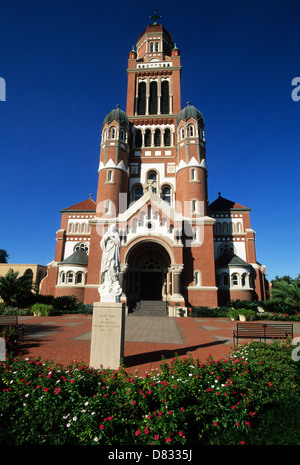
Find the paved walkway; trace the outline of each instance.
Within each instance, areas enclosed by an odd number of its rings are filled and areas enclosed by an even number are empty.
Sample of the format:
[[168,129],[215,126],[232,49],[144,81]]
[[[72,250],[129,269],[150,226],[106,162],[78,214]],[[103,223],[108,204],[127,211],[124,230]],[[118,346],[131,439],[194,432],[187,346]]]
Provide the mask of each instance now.
[[[232,335],[237,324],[225,318],[180,318],[131,316],[126,316],[125,331],[125,352],[124,363],[128,373],[143,375],[153,369],[159,368],[162,357],[168,361],[172,360],[176,354],[181,358],[187,357],[190,353],[195,358],[205,362],[210,354],[215,359],[226,358],[230,352],[233,344]],[[63,315],[65,316],[41,317],[19,317],[19,321],[26,324],[24,340],[20,347],[22,356],[27,357],[40,358],[44,360],[52,360],[56,363],[67,365],[74,361],[89,363],[92,320],[92,316],[78,315]],[[300,334],[300,323],[294,324],[295,337]]]

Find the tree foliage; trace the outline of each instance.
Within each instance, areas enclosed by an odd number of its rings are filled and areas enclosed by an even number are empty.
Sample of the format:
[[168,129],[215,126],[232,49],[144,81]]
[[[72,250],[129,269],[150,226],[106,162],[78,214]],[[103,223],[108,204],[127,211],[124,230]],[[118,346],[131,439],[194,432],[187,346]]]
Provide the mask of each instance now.
[[0,263],[7,263],[8,258],[9,256],[6,250],[4,249],[0,249]]
[[28,274],[24,274],[23,276],[19,276],[19,272],[12,269],[8,269],[10,270],[4,276],[0,276],[0,296],[6,305],[14,306],[18,306],[20,301],[21,301],[27,296],[31,294],[32,284],[32,276]]
[[282,300],[287,304],[293,307],[298,310],[300,309],[300,290],[299,281],[296,277],[296,279],[290,281],[285,279],[275,280],[273,284],[272,291],[272,298],[275,299]]

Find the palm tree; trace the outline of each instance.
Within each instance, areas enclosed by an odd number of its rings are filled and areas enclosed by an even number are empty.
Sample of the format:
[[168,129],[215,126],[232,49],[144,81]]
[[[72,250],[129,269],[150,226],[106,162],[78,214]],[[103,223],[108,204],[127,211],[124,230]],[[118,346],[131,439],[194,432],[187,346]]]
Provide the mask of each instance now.
[[16,272],[11,269],[4,276],[0,276],[0,296],[6,305],[18,305],[18,301],[24,296],[31,294],[32,281],[32,277],[29,275],[24,274],[24,275],[19,277],[19,273],[17,270]]
[[279,280],[274,283],[272,289],[272,295],[273,299],[283,300],[284,302],[298,310],[300,309],[300,288],[295,279],[290,283],[285,280]]
[[9,256],[6,250],[2,249],[0,249],[0,263],[7,263],[7,260]]

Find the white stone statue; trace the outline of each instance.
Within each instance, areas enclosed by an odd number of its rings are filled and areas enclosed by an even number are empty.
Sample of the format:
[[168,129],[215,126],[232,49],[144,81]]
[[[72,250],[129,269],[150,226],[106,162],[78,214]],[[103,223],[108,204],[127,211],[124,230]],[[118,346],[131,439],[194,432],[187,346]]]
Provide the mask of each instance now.
[[119,302],[122,291],[119,280],[120,258],[120,238],[115,224],[112,224],[104,235],[100,243],[102,249],[101,274],[101,283],[99,288],[99,292],[101,297],[101,301],[106,302]]

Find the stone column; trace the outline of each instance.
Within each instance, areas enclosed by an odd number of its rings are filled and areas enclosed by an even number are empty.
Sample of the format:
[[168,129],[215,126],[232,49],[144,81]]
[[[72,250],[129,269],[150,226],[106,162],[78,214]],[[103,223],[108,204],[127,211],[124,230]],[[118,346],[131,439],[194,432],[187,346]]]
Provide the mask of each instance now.
[[180,265],[172,265],[171,270],[172,270],[173,280],[173,293],[172,291],[173,296],[182,296],[180,290],[181,292],[180,278],[184,265],[178,264]]

